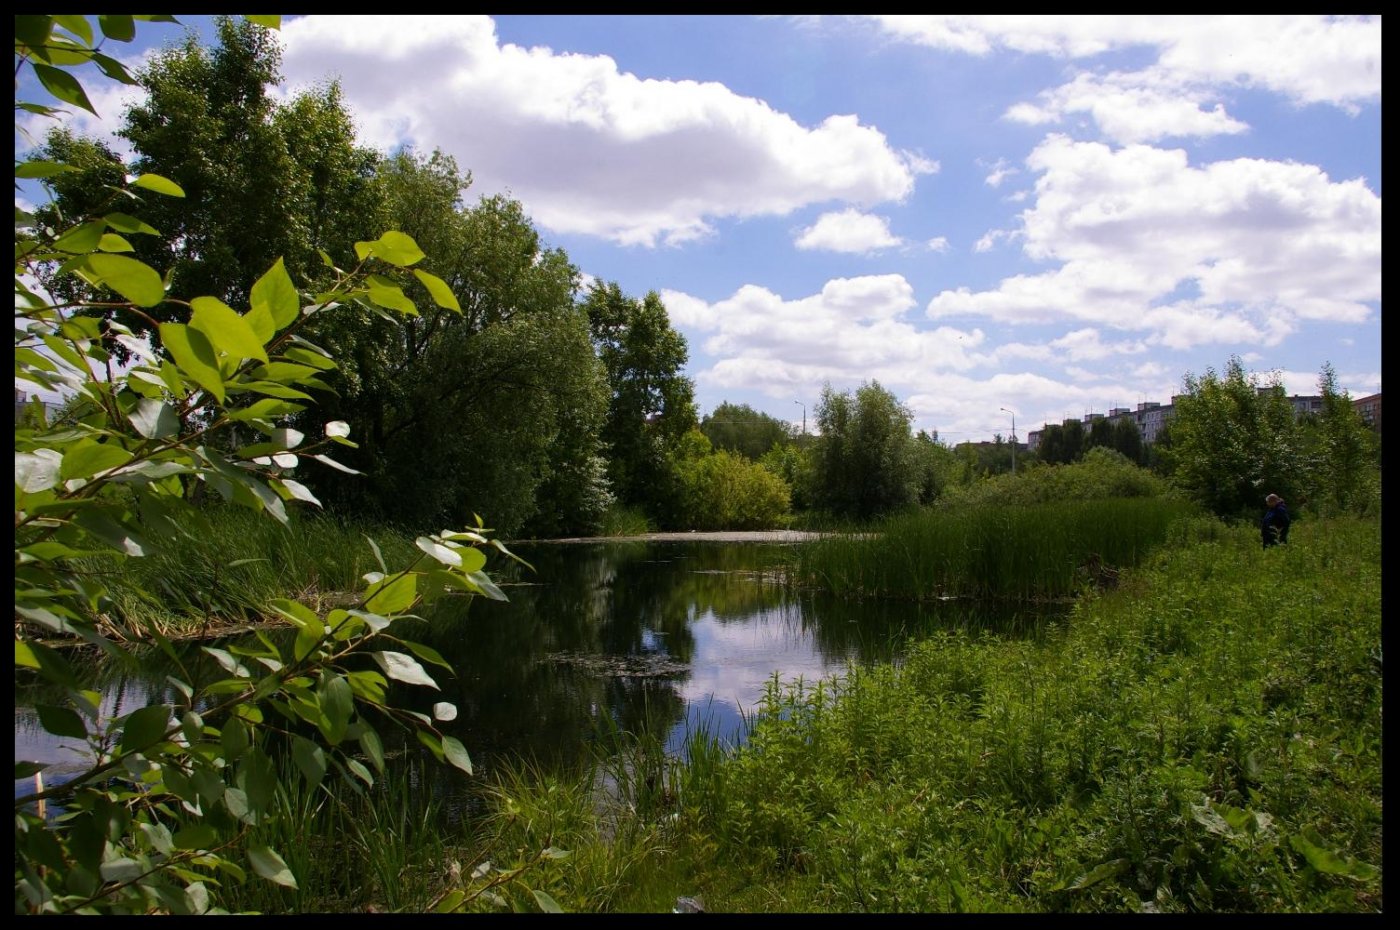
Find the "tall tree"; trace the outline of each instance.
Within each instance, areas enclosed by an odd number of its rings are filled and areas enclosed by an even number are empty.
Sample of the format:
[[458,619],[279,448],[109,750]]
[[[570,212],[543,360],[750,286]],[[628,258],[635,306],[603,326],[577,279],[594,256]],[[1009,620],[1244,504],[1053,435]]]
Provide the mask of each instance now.
[[876,381],[870,381],[853,392],[836,393],[829,384],[824,386],[815,415],[820,434],[814,454],[815,492],[818,506],[837,514],[865,519],[915,502],[919,498],[911,432],[912,412]]
[[330,379],[341,395],[331,406],[367,438],[353,464],[373,477],[374,492],[365,497],[362,482],[325,481],[328,497],[343,506],[408,515],[423,524],[488,512],[500,532],[579,532],[595,526],[610,498],[604,479],[599,435],[608,396],[604,370],[594,353],[585,312],[574,302],[579,273],[561,250],[545,248],[519,202],[500,196],[485,197],[469,209],[462,206],[470,180],[446,154],[402,152],[384,162],[379,179],[390,224],[422,243],[431,256],[419,266],[446,282],[461,310],[435,308],[416,284],[409,288],[421,312],[404,324],[368,309],[331,319],[321,336],[346,361]]
[[754,409],[748,405],[723,402],[701,420],[700,428],[717,450],[728,450],[738,453],[755,462],[775,445],[794,439],[793,430],[788,423]]
[[1143,464],[1143,446],[1141,433],[1135,422],[1126,416],[1118,419],[1113,429],[1112,448],[1136,464]]
[[1309,499],[1322,513],[1361,512],[1379,504],[1379,443],[1377,437],[1364,422],[1347,393],[1337,389],[1335,370],[1327,362],[1320,372],[1318,386],[1322,399],[1321,414],[1307,417],[1302,425],[1307,451]]
[[1257,375],[1247,374],[1239,357],[1231,357],[1223,376],[1208,368],[1203,376],[1185,375],[1184,392],[1176,401],[1171,427],[1171,448],[1162,452],[1170,457],[1173,479],[1207,507],[1221,516],[1252,516],[1262,508],[1264,495],[1275,492],[1287,499],[1302,488],[1304,480],[1297,422],[1291,405],[1277,376],[1262,386]]
[[617,283],[594,282],[583,302],[595,346],[607,372],[611,396],[602,436],[608,448],[610,474],[614,491],[623,502],[642,507],[664,523],[675,518],[679,492],[669,461],[670,455],[686,432],[697,425],[693,383],[682,374],[689,355],[685,337],[671,328],[664,304],[654,290],[639,301],[624,294]]

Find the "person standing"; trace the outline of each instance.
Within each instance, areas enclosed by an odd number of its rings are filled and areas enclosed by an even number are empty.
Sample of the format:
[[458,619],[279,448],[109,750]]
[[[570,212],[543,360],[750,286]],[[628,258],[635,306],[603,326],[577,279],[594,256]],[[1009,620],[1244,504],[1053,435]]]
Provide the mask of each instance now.
[[1279,495],[1271,493],[1266,498],[1266,504],[1268,508],[1263,518],[1261,526],[1262,543],[1265,548],[1282,543],[1287,544],[1290,522],[1290,518],[1284,501]]

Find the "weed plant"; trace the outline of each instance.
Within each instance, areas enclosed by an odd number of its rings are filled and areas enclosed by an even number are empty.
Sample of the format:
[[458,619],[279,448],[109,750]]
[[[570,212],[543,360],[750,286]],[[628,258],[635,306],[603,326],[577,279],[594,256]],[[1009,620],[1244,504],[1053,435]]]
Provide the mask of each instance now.
[[[949,631],[912,646],[902,664],[859,669],[830,684],[771,687],[748,743],[715,769],[701,816],[736,889],[760,887],[796,909],[825,911],[1128,912],[1381,912],[1382,906],[1380,539],[1375,520],[1300,524],[1290,546],[1261,551],[1252,528],[1221,528],[1215,540],[1172,547],[1126,578],[1117,591],[1083,597],[1065,624],[1037,642]],[[754,894],[737,890],[726,902],[712,890],[711,901],[738,910],[756,905]]]
[[1167,538],[1170,524],[1194,512],[1189,504],[1166,497],[1137,497],[923,510],[894,516],[867,532],[836,534],[803,546],[793,576],[794,582],[851,597],[888,597],[921,599],[952,596],[1020,600],[1065,598],[1103,580],[1121,567],[1134,565]]

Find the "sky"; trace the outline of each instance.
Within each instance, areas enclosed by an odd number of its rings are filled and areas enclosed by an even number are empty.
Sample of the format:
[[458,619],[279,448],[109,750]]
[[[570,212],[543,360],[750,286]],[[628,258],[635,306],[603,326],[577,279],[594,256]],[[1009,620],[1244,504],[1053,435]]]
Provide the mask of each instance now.
[[[1290,394],[1314,394],[1325,363],[1354,398],[1381,391],[1381,17],[1249,16],[331,16],[283,17],[283,95],[338,79],[364,145],[448,151],[474,179],[467,200],[503,192],[520,201],[547,246],[563,249],[584,274],[639,298],[655,290],[686,341],[701,416],[727,400],[812,429],[823,386],[845,392],[875,380],[911,408],[914,425],[950,443],[986,440],[1143,402],[1169,403],[1189,376],[1224,371],[1233,356],[1265,381],[1276,375]],[[116,125],[131,91],[111,85],[92,97],[104,121],[75,117],[77,128],[102,135]],[[181,39],[180,26],[140,24],[137,43],[103,50],[135,65],[151,46]],[[180,17],[208,36],[207,17]]]

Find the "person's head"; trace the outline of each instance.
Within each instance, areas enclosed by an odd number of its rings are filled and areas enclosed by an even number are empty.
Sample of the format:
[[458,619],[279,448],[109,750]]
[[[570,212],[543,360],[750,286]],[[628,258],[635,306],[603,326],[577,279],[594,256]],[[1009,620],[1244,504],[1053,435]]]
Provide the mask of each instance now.
[[1266,504],[1271,507],[1275,506],[1283,502],[1282,498],[1279,495],[1271,493],[1266,498]]

